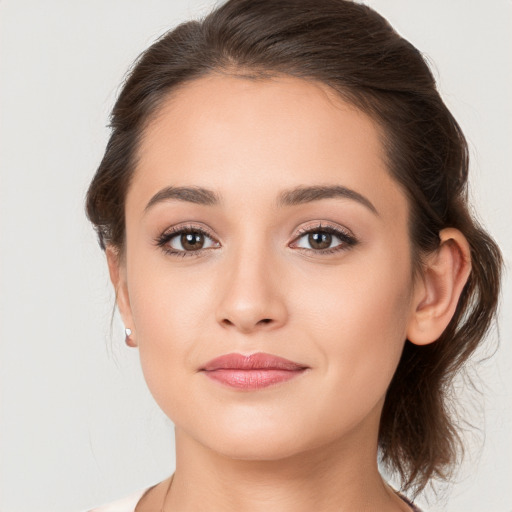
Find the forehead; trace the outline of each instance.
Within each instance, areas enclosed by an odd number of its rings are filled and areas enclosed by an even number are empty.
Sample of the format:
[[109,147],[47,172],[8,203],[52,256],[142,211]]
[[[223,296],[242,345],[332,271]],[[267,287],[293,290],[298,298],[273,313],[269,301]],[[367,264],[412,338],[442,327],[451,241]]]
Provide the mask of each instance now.
[[186,151],[194,142],[201,145],[201,152],[214,151],[217,156],[225,150],[233,157],[233,152],[265,145],[267,155],[277,156],[278,150],[293,148],[296,155],[320,149],[324,151],[322,161],[331,154],[325,152],[328,146],[344,147],[345,151],[357,139],[365,138],[367,147],[378,158],[383,156],[379,127],[365,114],[344,100],[330,87],[320,82],[287,76],[279,76],[263,79],[248,79],[242,76],[215,73],[188,83],[168,96],[146,128],[138,156],[150,157],[163,151],[162,145],[173,145],[173,140],[188,138],[189,146],[182,148]]
[[138,163],[131,189],[136,189],[140,208],[145,208],[143,202],[162,187],[196,185],[221,191],[228,196],[238,197],[247,193],[272,200],[277,190],[305,184],[338,184],[373,195],[376,203],[382,202],[379,197],[388,194],[389,203],[397,205],[397,200],[404,202],[401,191],[388,172],[380,128],[369,116],[345,101],[329,87],[321,83],[285,76],[255,80],[231,75],[213,74],[189,83],[176,91],[166,99],[156,115],[147,126],[139,148]]

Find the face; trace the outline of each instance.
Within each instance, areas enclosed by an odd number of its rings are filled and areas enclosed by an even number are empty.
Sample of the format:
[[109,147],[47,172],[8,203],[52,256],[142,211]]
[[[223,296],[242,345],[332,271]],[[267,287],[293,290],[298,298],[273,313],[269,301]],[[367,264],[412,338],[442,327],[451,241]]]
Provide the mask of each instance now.
[[[147,129],[140,148],[138,164],[126,200],[126,254],[121,264],[121,313],[139,348],[143,371],[152,395],[180,432],[209,448],[234,458],[275,459],[332,443],[364,429],[376,441],[378,420],[386,390],[398,363],[409,322],[413,292],[406,197],[387,170],[378,127],[368,116],[338,98],[323,85],[286,76],[258,82],[231,76],[212,75],[193,82],[169,98]],[[254,388],[240,388],[216,380],[202,370],[213,358],[234,353],[245,355],[264,352],[296,363],[302,368],[289,379]],[[207,189],[194,194],[178,187]]]

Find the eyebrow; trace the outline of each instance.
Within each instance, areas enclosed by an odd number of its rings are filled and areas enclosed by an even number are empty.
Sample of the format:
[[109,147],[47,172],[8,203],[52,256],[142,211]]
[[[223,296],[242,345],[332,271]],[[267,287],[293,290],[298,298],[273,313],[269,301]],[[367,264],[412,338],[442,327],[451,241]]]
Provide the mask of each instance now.
[[373,213],[378,215],[378,211],[369,199],[357,192],[344,186],[336,185],[318,185],[316,186],[298,186],[292,189],[281,192],[277,200],[277,206],[293,206],[307,203],[323,199],[336,198],[340,198],[353,200],[361,204],[367,208]]
[[146,206],[144,211],[146,212],[157,203],[174,200],[189,202],[202,205],[211,206],[219,205],[222,202],[220,196],[212,190],[200,187],[187,187],[189,186],[176,187],[170,186],[162,189],[153,196],[152,197]]
[[[378,215],[378,211],[369,199],[357,192],[344,186],[336,185],[317,185],[313,186],[298,186],[291,189],[282,191],[277,198],[276,207],[294,206],[308,203],[323,199],[340,198],[353,200],[363,205],[373,213]],[[150,200],[146,206],[144,211],[146,212],[151,208],[158,203],[173,200],[188,202],[208,206],[216,206],[221,204],[222,200],[219,194],[212,190],[201,187],[191,186],[181,186],[179,187],[169,186],[156,193]]]

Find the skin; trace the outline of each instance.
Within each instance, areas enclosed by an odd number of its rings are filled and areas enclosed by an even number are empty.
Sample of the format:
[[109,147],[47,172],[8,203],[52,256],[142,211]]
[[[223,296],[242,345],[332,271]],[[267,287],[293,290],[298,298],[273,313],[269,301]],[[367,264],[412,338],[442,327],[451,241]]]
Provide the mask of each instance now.
[[[422,275],[412,272],[407,196],[387,171],[380,130],[370,117],[340,99],[324,85],[287,76],[258,81],[217,73],[198,80],[173,93],[147,128],[139,151],[138,165],[126,198],[126,247],[122,254],[110,246],[106,253],[122,319],[132,331],[131,344],[138,346],[145,379],[157,403],[176,426],[176,470],[171,491],[167,494],[168,480],[149,490],[136,510],[154,510],[185,511],[390,511],[410,510],[383,481],[377,469],[377,433],[385,394],[399,360],[406,338],[419,345],[433,342],[448,324],[470,270],[469,249],[463,235],[452,228],[441,232],[441,248],[429,257]],[[212,358],[232,352],[247,354],[264,351],[308,366],[308,370],[292,380],[255,391],[234,390],[209,379],[199,369]],[[185,258],[169,254],[154,241],[171,227],[190,225],[207,230],[204,251]],[[339,185],[355,191],[372,204],[375,210],[352,198],[332,197],[292,206],[276,206],[280,191],[311,185]],[[172,185],[210,188],[222,198],[215,207],[170,198],[146,207],[156,193]],[[322,254],[299,229],[321,231],[319,224],[347,231],[356,242],[351,245],[333,235],[330,247],[343,248],[331,254]],[[179,234],[172,240],[172,247],[183,250]]]

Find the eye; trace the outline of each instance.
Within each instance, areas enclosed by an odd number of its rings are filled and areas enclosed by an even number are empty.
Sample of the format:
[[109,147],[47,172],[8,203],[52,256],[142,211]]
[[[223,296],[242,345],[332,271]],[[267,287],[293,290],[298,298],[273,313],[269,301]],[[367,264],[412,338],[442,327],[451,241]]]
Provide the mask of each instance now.
[[[155,239],[155,243],[168,255],[181,257],[192,256],[198,256],[208,249],[220,247],[220,243],[202,227],[189,225],[172,227]],[[356,238],[347,230],[329,225],[320,224],[306,229],[299,229],[299,235],[290,246],[301,250],[318,254],[329,254],[348,249],[357,243]]]
[[329,225],[323,225],[320,223],[319,225],[304,229],[299,230],[300,235],[291,246],[313,252],[323,254],[328,254],[348,249],[357,243],[356,238],[347,230]]
[[180,227],[174,227],[166,231],[155,240],[157,246],[161,247],[167,254],[178,256],[193,256],[197,255],[204,250],[214,247],[218,247],[219,243],[202,228],[191,226],[184,226]]

